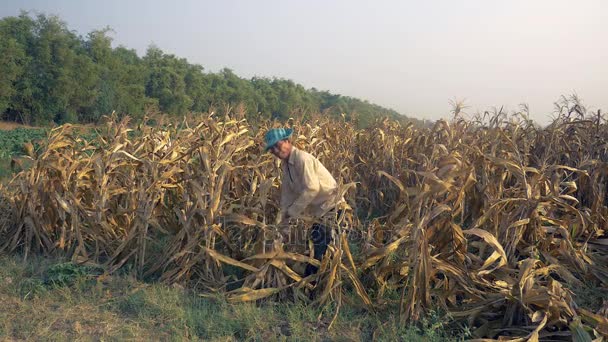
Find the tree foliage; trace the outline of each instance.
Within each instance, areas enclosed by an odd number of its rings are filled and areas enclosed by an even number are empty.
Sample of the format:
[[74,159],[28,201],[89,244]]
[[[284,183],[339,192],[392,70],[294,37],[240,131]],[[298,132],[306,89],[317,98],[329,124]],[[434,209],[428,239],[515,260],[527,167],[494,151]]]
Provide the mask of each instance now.
[[205,71],[203,67],[165,52],[153,45],[148,48],[144,56],[140,57],[135,51],[122,46],[112,47],[111,29],[107,27],[90,32],[84,37],[78,35],[57,17],[43,15],[31,16],[25,11],[18,16],[0,19],[0,111],[3,119],[38,125],[71,122],[97,122],[102,116],[115,111],[120,115],[143,116],[148,109],[175,115],[182,115],[189,112],[206,112],[218,107],[243,105],[249,118],[269,117],[284,120],[293,115],[305,115],[315,112],[322,112],[331,115],[345,114],[348,120],[355,118],[364,125],[377,117],[386,116],[396,119],[406,119],[395,111],[357,99],[305,87],[285,79],[258,77],[243,79],[227,68],[214,73]]

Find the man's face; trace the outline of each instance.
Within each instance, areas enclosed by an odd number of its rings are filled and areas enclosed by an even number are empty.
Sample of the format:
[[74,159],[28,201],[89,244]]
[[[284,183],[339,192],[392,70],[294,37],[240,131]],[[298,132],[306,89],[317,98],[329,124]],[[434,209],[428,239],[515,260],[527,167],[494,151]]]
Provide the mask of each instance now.
[[291,150],[291,143],[287,140],[282,140],[280,141],[279,141],[269,149],[270,152],[278,158],[283,160],[287,160],[290,154]]

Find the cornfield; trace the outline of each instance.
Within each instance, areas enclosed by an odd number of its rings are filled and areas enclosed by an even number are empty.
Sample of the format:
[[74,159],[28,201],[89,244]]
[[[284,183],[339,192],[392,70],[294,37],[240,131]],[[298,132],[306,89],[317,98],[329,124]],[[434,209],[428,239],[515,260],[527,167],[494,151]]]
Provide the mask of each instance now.
[[[262,149],[263,135],[268,128],[283,125],[272,121],[249,123],[238,113],[190,117],[152,126],[131,124],[127,118],[110,117],[94,139],[88,142],[68,125],[53,129],[28,170],[21,171],[2,189],[6,216],[0,229],[0,251],[41,254],[69,257],[75,262],[101,264],[109,273],[128,266],[142,278],[189,285],[196,290],[222,292],[230,302],[299,299],[318,305],[346,305],[345,291],[354,292],[361,305],[375,311],[397,302],[403,323],[420,321],[431,309],[440,308],[470,328],[474,338],[529,340],[583,340],[608,338],[608,302],[597,313],[578,306],[571,288],[587,284],[604,291],[608,285],[608,124],[599,113],[587,113],[577,104],[566,106],[548,127],[538,128],[525,118],[497,113],[464,120],[457,111],[451,121],[439,120],[431,127],[417,127],[385,120],[360,130],[351,122],[325,119],[291,120],[286,124],[295,128],[294,145],[317,156],[336,178],[353,213],[340,223],[337,235],[321,263],[312,258],[306,245],[284,245],[278,234],[280,163]],[[303,278],[303,265],[309,262],[319,266],[318,274]],[[311,223],[301,219],[293,230],[304,231]],[[399,300],[386,294],[399,293]]]

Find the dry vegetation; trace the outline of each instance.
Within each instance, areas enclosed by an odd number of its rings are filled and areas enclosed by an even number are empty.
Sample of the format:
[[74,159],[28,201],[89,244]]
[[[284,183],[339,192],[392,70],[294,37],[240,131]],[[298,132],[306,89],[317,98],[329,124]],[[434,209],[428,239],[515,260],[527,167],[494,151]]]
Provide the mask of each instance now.
[[[510,337],[525,340],[608,338],[608,302],[593,308],[581,306],[571,289],[587,286],[604,292],[608,283],[608,237],[605,232],[608,216],[608,124],[599,113],[587,115],[577,102],[565,102],[558,117],[547,128],[537,128],[524,116],[488,115],[462,120],[457,107],[452,122],[438,121],[433,127],[421,128],[382,120],[363,130],[348,122],[317,120],[288,122],[295,128],[295,144],[317,156],[337,178],[355,214],[340,225],[337,239],[322,262],[318,277],[302,278],[302,264],[311,260],[302,246],[282,246],[274,228],[278,212],[279,164],[261,148],[263,133],[277,122],[248,123],[238,113],[219,117],[192,117],[176,123],[134,127],[125,119],[110,118],[96,141],[85,141],[67,125],[55,128],[30,169],[20,173],[3,189],[7,208],[0,234],[1,251],[66,256],[79,263],[102,265],[109,273],[128,265],[142,278],[187,285],[202,292],[223,292],[230,302],[299,299],[336,308],[347,305],[362,305],[373,311],[397,306],[403,322],[418,322],[432,309],[446,310],[458,322],[465,322],[476,338]],[[358,295],[356,302],[343,295],[349,291]],[[303,221],[297,225],[301,230],[309,224]]]

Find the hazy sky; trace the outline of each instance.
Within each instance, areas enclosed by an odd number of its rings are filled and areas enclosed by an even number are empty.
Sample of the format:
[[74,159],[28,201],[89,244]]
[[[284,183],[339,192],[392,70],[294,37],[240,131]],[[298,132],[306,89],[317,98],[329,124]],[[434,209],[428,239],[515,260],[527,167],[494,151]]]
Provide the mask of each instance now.
[[291,79],[305,86],[366,99],[414,117],[435,119],[449,114],[449,99],[465,99],[471,113],[502,105],[514,110],[522,102],[529,103],[534,120],[546,123],[556,100],[562,95],[577,93],[590,108],[608,110],[608,0],[531,0],[357,1],[297,1],[283,0],[215,1],[43,0],[1,0],[0,17],[18,15],[20,9],[58,15],[74,30],[83,35],[93,30],[109,26],[114,30],[114,44],[136,49],[141,56],[151,42],[163,50],[202,65],[209,72],[229,67],[242,77],[273,76]]

